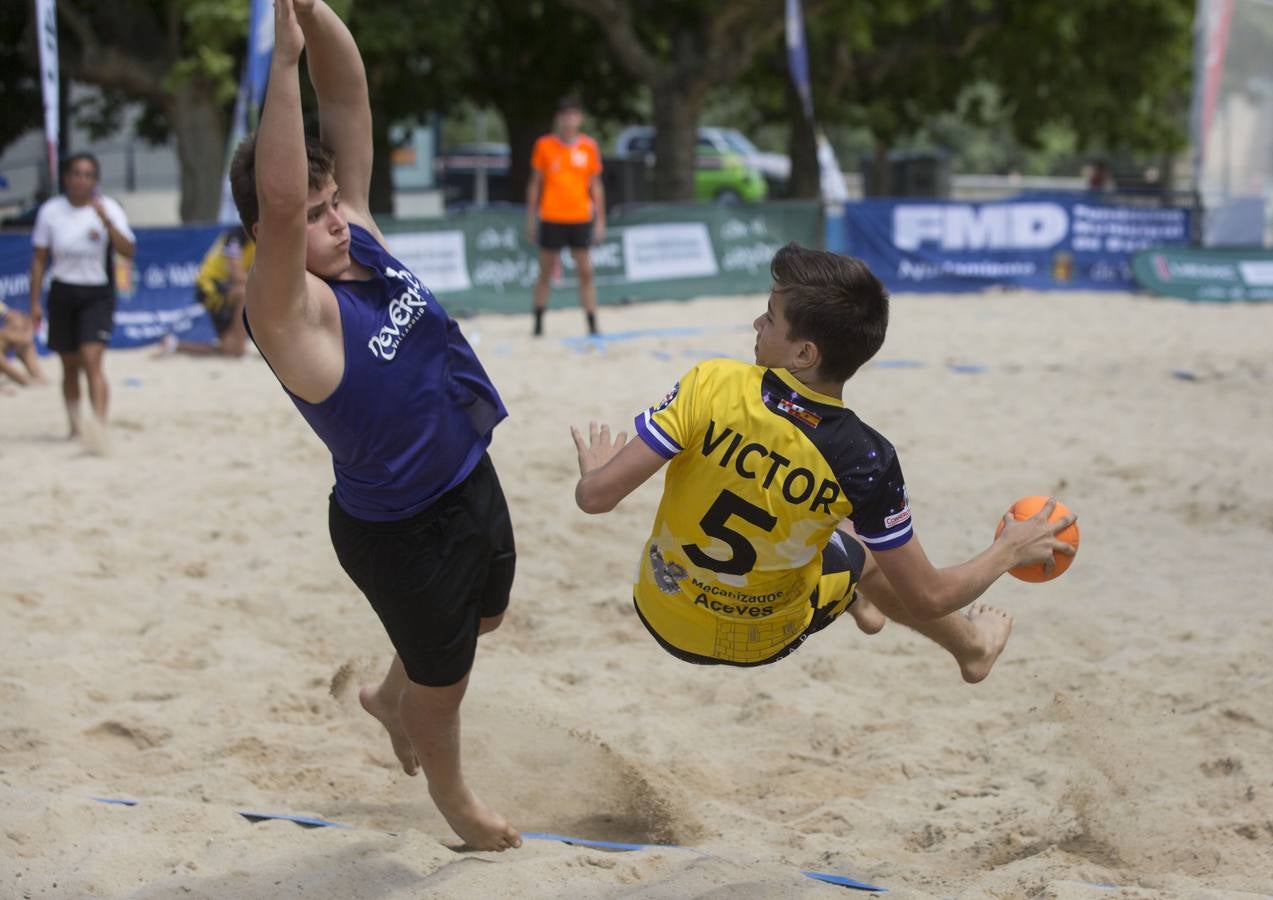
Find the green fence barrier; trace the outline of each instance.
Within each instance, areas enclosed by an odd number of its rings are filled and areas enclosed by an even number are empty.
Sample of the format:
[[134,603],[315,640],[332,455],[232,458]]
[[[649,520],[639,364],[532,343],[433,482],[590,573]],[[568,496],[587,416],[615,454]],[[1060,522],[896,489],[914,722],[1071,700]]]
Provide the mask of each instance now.
[[1133,258],[1133,269],[1137,282],[1148,291],[1158,295],[1200,301],[1273,301],[1273,251],[1258,249],[1219,249],[1166,247],[1142,251]]
[[[774,252],[790,240],[812,247],[821,246],[820,208],[815,201],[789,201],[726,206],[665,204],[644,206],[609,218],[605,241],[591,249],[599,302],[610,303],[662,299],[685,299],[705,295],[767,292],[769,285],[769,264]],[[531,308],[531,291],[537,272],[537,250],[525,240],[523,208],[470,210],[436,220],[392,221],[383,228],[392,252],[417,275],[453,313],[459,311],[525,312]],[[573,261],[567,252],[553,288],[559,304],[577,290]]]

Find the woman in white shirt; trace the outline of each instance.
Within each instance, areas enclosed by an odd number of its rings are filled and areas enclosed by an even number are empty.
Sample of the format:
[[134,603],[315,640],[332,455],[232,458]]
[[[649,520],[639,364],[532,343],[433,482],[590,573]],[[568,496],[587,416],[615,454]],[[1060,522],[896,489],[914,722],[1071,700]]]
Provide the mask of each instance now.
[[101,168],[92,154],[75,154],[64,161],[61,169],[64,194],[46,201],[38,211],[32,236],[33,254],[30,272],[30,313],[37,329],[43,314],[40,302],[46,268],[52,276],[48,299],[48,346],[61,357],[63,372],[62,388],[73,438],[79,433],[80,372],[86,375],[91,406],[98,423],[106,424],[109,394],[103,367],[103,353],[112,336],[115,292],[108,261],[109,251],[131,258],[135,251],[135,237],[119,204],[96,191]]

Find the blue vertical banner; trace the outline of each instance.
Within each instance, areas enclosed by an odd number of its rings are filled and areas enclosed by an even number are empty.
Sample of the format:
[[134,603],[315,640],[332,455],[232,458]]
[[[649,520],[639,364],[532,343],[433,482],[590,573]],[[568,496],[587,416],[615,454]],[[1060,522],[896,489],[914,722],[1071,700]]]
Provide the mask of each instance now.
[[249,119],[249,130],[255,128],[264,99],[274,43],[274,26],[272,0],[252,0],[247,58],[245,64],[245,79],[248,85]]
[[56,0],[36,0],[36,11],[40,69],[44,113],[47,162],[50,180],[50,192],[56,194],[59,188],[58,160],[59,156],[59,54],[56,9]]
[[221,201],[218,219],[224,224],[233,224],[239,221],[229,186],[228,171],[234,150],[246,135],[257,127],[267,85],[274,39],[274,24],[271,0],[251,0],[247,50],[228,140]]
[[808,58],[808,51],[801,0],[786,0],[785,12],[786,42],[790,75],[796,90],[801,99],[806,118],[812,123],[814,117]]

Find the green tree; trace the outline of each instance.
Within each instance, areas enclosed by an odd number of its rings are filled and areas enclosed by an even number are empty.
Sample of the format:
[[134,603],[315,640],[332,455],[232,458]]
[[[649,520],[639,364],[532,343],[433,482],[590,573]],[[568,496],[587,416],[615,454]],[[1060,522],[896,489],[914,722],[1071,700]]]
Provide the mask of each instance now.
[[62,0],[57,4],[63,77],[102,88],[107,103],[97,111],[111,118],[123,97],[146,106],[145,129],[152,138],[170,131],[175,137],[181,176],[180,214],[183,222],[215,220],[219,204],[229,115],[234,99],[247,28],[248,0]]
[[0,151],[33,127],[39,127],[43,121],[43,113],[38,66],[34,38],[34,18],[26,4],[8,3],[0,7],[0,93],[5,99],[0,105]]
[[711,88],[734,81],[746,71],[759,48],[776,42],[783,29],[782,7],[776,0],[731,0],[726,4],[709,0],[563,0],[568,5],[587,13],[602,27],[613,55],[651,93],[656,134],[653,190],[656,200],[688,200],[693,198],[696,133],[704,102]]
[[[1147,151],[1179,148],[1184,138],[1183,112],[1188,100],[1193,0],[867,0],[852,3],[806,3],[806,22],[815,110],[820,124],[869,128],[874,144],[874,184],[888,190],[887,151],[943,113],[958,113],[977,125],[1001,118],[1022,143],[1035,147],[1059,127],[1072,131],[1080,143]],[[806,121],[789,83],[784,53],[772,48],[758,58],[743,83],[759,116],[788,123],[794,193],[816,196],[816,154],[812,123]],[[975,85],[990,85],[990,93],[967,90]],[[993,96],[996,106],[979,101]]]
[[[377,178],[388,178],[388,124],[422,120],[430,112],[446,113],[465,100],[484,107],[495,107],[503,121],[511,149],[510,182],[519,187],[528,181],[530,152],[535,138],[549,129],[557,101],[568,93],[579,97],[592,115],[619,116],[630,114],[635,88],[606,52],[602,32],[592,20],[555,0],[476,0],[459,4],[445,0],[356,0],[350,19],[368,67],[377,137]],[[388,209],[386,183],[373,190],[373,209]],[[403,28],[404,22],[427,23],[427,27]]]

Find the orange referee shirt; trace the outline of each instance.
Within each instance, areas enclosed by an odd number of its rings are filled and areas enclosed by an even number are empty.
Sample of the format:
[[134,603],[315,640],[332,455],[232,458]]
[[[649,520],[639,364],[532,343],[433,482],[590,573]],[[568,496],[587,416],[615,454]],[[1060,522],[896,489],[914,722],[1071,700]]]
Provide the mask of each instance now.
[[579,224],[591,221],[593,217],[593,204],[589,188],[592,179],[602,171],[599,151],[594,139],[580,133],[572,144],[565,144],[555,133],[541,136],[534,145],[531,166],[543,176],[538,211],[541,221],[565,224]]

